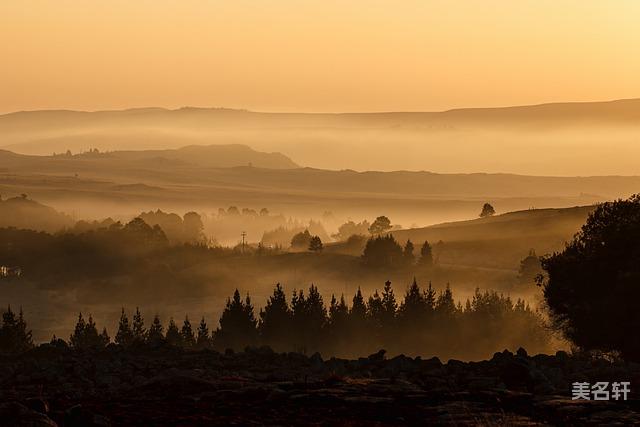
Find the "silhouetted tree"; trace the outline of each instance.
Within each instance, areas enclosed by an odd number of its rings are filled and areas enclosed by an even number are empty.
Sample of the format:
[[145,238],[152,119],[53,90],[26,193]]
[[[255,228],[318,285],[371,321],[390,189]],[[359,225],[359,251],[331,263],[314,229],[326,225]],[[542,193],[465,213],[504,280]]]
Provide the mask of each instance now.
[[127,346],[131,344],[133,340],[133,333],[130,326],[128,318],[123,307],[122,310],[117,333],[116,332],[115,342],[120,345]]
[[403,256],[406,264],[409,265],[413,265],[415,261],[414,250],[414,246],[411,240],[407,240],[403,250]]
[[309,248],[312,237],[308,229],[307,229],[294,235],[291,240],[291,247],[295,249],[305,249]]
[[232,299],[228,299],[226,306],[220,318],[220,326],[216,331],[214,337],[214,344],[217,348],[224,349],[230,348],[236,350],[241,350],[250,345],[254,345],[257,341],[257,323],[254,314],[249,294],[243,303],[237,288]]
[[311,284],[308,292],[308,296],[305,298],[302,290],[296,295],[294,290],[294,296],[291,303],[293,320],[295,325],[299,325],[301,333],[296,335],[297,341],[297,348],[303,352],[310,352],[317,351],[323,339],[322,332],[327,320],[326,308],[324,306],[322,296],[320,295],[317,287]]
[[187,315],[185,318],[180,334],[182,338],[182,345],[189,348],[195,346],[195,336],[190,322]]
[[89,316],[88,321],[85,321],[81,313],[79,313],[78,320],[69,341],[71,346],[78,349],[97,348],[103,347],[109,342],[109,338],[106,332],[106,327],[103,331],[103,334],[99,334],[95,323],[91,315]]
[[353,221],[349,221],[343,224],[338,228],[338,232],[332,235],[335,239],[340,241],[344,241],[355,235],[365,235],[369,233],[369,229],[370,225],[368,221],[364,220],[364,221],[360,223],[356,223]]
[[481,213],[478,216],[482,218],[492,216],[496,213],[494,208],[491,204],[487,203],[486,202],[483,206]]
[[401,247],[391,235],[385,236],[378,236],[368,240],[363,253],[363,262],[370,267],[379,268],[396,268],[404,265],[403,251]]
[[421,256],[419,262],[420,265],[424,267],[431,267],[433,264],[433,259],[432,250],[431,246],[428,241],[425,241],[421,248]]
[[272,296],[268,300],[265,307],[260,312],[260,318],[259,331],[262,342],[272,346],[274,350],[281,351],[290,347],[290,341],[289,336],[292,330],[295,326],[292,323],[292,314],[290,309],[286,300],[286,296],[280,284],[281,283],[277,283]]
[[309,246],[309,250],[315,252],[321,252],[323,249],[323,245],[321,240],[319,236],[313,236],[310,241]]
[[384,216],[378,216],[374,221],[369,228],[369,232],[373,235],[379,235],[384,233],[388,231],[392,228],[391,223],[388,217]]
[[132,338],[133,342],[140,343],[146,343],[146,330],[144,326],[144,321],[138,307],[136,307],[136,311],[133,317]]
[[147,342],[152,345],[158,345],[164,341],[164,334],[163,336],[164,329],[161,323],[159,316],[156,314],[150,327],[147,334]]
[[529,252],[528,256],[523,259],[520,263],[518,274],[518,278],[521,283],[533,283],[539,275],[543,273],[540,258],[536,255],[535,250],[531,249]]
[[194,212],[189,212],[184,215],[183,220],[184,232],[187,242],[194,243],[203,243],[205,240],[204,230],[204,226],[201,217],[198,213]]
[[203,316],[200,323],[197,331],[196,346],[199,348],[208,348],[211,344],[211,338],[209,333],[209,329],[205,320],[204,316]]
[[589,216],[579,232],[563,251],[543,258],[542,265],[549,278],[542,281],[545,300],[551,312],[553,322],[574,344],[586,350],[619,351],[625,359],[640,361],[640,335],[631,332],[640,328],[640,312],[637,308],[637,303],[640,299],[640,214],[640,193],[628,199],[600,204]]
[[167,329],[166,336],[166,340],[168,344],[175,346],[182,346],[183,342],[183,338],[173,318],[170,319]]
[[2,314],[2,325],[0,328],[0,352],[13,353],[21,353],[28,350],[33,347],[32,335],[31,331],[27,329],[26,321],[25,321],[22,308],[20,310],[17,319],[10,306],[8,306],[6,311]]

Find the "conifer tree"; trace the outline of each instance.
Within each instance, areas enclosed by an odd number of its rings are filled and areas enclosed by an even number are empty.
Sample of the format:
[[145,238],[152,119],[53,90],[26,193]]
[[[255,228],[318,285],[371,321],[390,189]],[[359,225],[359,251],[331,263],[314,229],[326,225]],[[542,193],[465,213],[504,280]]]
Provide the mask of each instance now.
[[195,344],[195,336],[190,322],[187,315],[185,319],[180,333],[182,337],[182,345],[185,347],[193,347]]
[[182,336],[173,318],[170,318],[166,334],[166,340],[168,344],[175,346],[182,346]]
[[292,321],[292,314],[286,300],[286,296],[280,284],[281,283],[277,283],[272,296],[268,300],[264,309],[260,310],[260,318],[259,331],[262,342],[273,347],[276,351],[283,351],[290,347],[289,338],[289,334],[293,328]]
[[398,307],[392,286],[391,281],[386,281],[382,297],[382,305],[383,311],[382,320],[385,325],[391,326],[396,316],[396,312]]
[[93,319],[91,313],[85,326],[84,337],[84,342],[87,347],[96,348],[102,347],[102,339],[99,334],[95,323]]
[[242,350],[244,347],[255,344],[257,340],[257,322],[254,315],[249,294],[243,303],[239,292],[236,288],[232,299],[228,299],[224,310],[219,321],[220,325],[215,333],[214,340],[215,346],[221,349],[227,349]]
[[85,344],[84,340],[86,325],[86,323],[81,312],[80,312],[78,316],[78,320],[69,341],[70,345],[75,348],[82,348]]
[[367,309],[360,287],[358,287],[357,291],[353,298],[352,302],[352,306],[350,312],[350,316],[356,321],[365,321]]
[[407,241],[403,249],[403,256],[406,264],[410,266],[414,264],[415,260],[414,250],[414,246],[411,240],[407,240]]
[[419,262],[420,265],[427,268],[433,266],[433,255],[431,246],[428,241],[425,241],[421,248],[421,256]]
[[203,315],[197,331],[196,346],[199,348],[206,348],[210,346],[211,340],[208,327],[204,317]]
[[133,333],[130,326],[128,318],[123,307],[122,310],[117,333],[115,338],[115,342],[120,345],[127,346],[131,344],[133,340]]
[[146,342],[146,330],[144,326],[144,321],[138,307],[136,307],[136,311],[133,317],[133,324],[132,333],[133,341],[137,343],[142,343]]
[[164,329],[161,323],[159,316],[156,314],[150,327],[147,334],[147,342],[152,345],[157,345],[164,341],[164,337],[163,333]]
[[7,311],[2,314],[2,325],[0,328],[0,352],[15,353],[21,353],[33,347],[32,336],[31,331],[27,329],[26,321],[24,319],[22,308],[21,308],[17,319],[10,306],[8,306]]
[[110,342],[110,338],[107,331],[106,327],[104,327],[102,332],[100,335],[100,339],[102,346],[107,346]]

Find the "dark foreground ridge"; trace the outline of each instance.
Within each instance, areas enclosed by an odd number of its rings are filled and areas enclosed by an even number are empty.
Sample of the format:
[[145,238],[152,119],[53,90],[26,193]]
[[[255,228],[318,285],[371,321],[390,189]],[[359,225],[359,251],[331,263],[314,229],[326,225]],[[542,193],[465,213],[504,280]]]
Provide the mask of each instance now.
[[[240,352],[188,351],[168,346],[151,349],[125,349],[112,345],[98,351],[79,351],[43,345],[20,356],[3,356],[0,360],[0,426],[154,426],[269,425],[556,425],[608,424],[633,425],[640,424],[640,402],[635,399],[634,385],[640,384],[640,365],[609,361],[565,354],[528,356],[525,351],[496,353],[490,361],[468,363],[452,360],[444,364],[438,358],[426,359],[399,356],[385,359],[384,351],[356,360],[322,359],[318,353],[310,357],[296,353],[276,354],[267,347]],[[571,383],[575,381],[631,381],[629,401],[571,401]]]

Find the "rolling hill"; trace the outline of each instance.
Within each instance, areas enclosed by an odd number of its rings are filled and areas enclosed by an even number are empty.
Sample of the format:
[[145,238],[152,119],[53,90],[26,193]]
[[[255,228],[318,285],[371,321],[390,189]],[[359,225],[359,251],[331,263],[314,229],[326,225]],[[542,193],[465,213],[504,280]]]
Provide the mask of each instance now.
[[0,116],[0,148],[26,154],[48,154],[70,150],[75,153],[95,148],[105,151],[174,149],[185,145],[244,144],[259,150],[287,153],[303,165],[325,169],[382,170],[428,170],[448,173],[481,171],[539,175],[640,175],[640,167],[633,159],[640,157],[637,141],[640,134],[640,98],[607,102],[561,103],[516,107],[459,109],[441,112],[352,113],[344,114],[265,113],[217,108],[184,108],[176,110],[149,108],[118,111],[81,112],[77,111],[43,111],[17,112]]

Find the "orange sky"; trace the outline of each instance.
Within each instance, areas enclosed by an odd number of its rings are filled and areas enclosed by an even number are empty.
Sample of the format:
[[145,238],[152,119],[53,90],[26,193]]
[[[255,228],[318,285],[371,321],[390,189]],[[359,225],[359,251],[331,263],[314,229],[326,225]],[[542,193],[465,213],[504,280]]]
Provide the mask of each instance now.
[[491,106],[640,97],[640,1],[634,0],[500,0],[435,1],[425,0],[113,0],[105,1],[67,0],[0,0],[0,112],[53,108],[93,110],[148,106],[220,106],[268,111],[381,111],[438,110],[464,106]]

